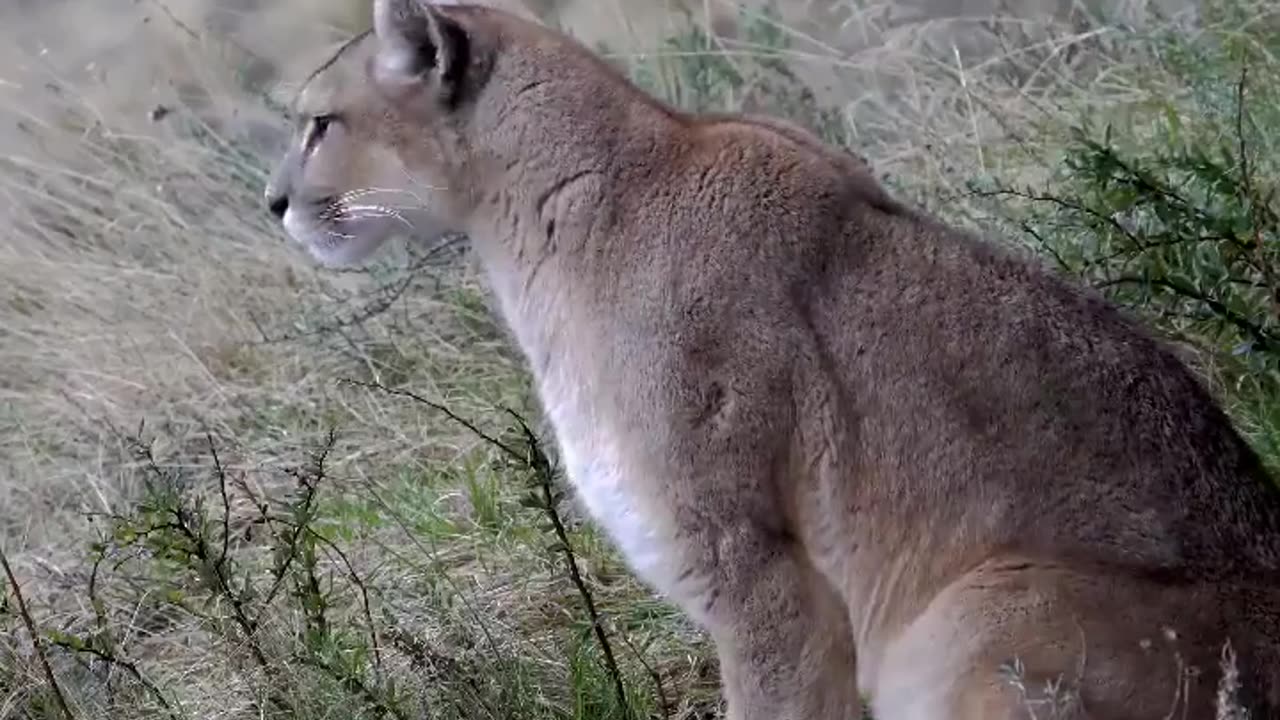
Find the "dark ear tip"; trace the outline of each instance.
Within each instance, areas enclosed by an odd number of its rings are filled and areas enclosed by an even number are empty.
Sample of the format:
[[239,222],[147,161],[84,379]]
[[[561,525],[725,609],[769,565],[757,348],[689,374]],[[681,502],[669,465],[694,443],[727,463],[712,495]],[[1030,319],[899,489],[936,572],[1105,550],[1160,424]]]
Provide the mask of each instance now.
[[[379,48],[369,69],[374,80],[391,90],[397,91],[422,82],[431,71],[438,72],[438,87],[443,100],[448,105],[454,105],[462,92],[471,59],[472,46],[467,30],[463,25],[422,0],[377,0],[375,7],[375,34],[378,38]],[[407,5],[413,10],[402,13],[396,11]]]
[[439,28],[441,49],[439,51],[444,62],[444,74],[443,78],[446,83],[455,84],[461,81],[471,60],[472,47],[470,38],[465,28],[460,24],[448,18],[442,18]]

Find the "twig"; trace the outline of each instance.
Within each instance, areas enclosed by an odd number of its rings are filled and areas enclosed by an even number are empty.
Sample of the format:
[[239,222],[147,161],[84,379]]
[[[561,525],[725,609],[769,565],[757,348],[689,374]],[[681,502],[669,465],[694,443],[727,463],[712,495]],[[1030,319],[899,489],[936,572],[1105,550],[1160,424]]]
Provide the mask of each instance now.
[[553,484],[554,472],[546,455],[542,450],[538,439],[522,418],[513,411],[508,410],[520,428],[529,451],[524,463],[531,471],[542,493],[543,509],[551,523],[559,544],[558,548],[564,555],[566,567],[591,621],[596,638],[603,654],[607,672],[611,676],[620,706],[625,713],[629,707],[621,674],[601,616],[596,607],[593,595],[582,577],[574,550],[556,506],[556,499]]
[[1241,69],[1240,77],[1236,89],[1236,130],[1241,167],[1241,181],[1247,200],[1252,200],[1252,186],[1251,173],[1248,160],[1246,139],[1244,132],[1244,124],[1245,106],[1244,101],[1247,85],[1248,63],[1243,63]]
[[[303,478],[293,474],[305,490],[301,501],[295,505],[304,517],[309,516],[319,487],[319,481],[324,478],[324,464],[336,441],[336,432],[331,428],[327,434],[325,446],[317,453],[313,461],[315,466],[314,475],[316,482],[308,482]],[[271,604],[279,591],[291,566],[297,555],[297,543],[307,523],[288,525],[293,533],[285,546],[290,550],[281,565],[272,572],[275,576],[272,585],[261,604],[265,607]],[[263,523],[272,533],[271,525],[273,521],[269,514],[269,509],[264,502],[256,501]]]
[[603,655],[607,672],[610,676],[621,710],[629,713],[629,706],[621,673],[601,616],[595,604],[593,596],[582,575],[566,529],[556,508],[556,494],[553,487],[554,471],[535,434],[518,414],[507,408],[521,430],[527,449],[524,453],[479,429],[474,423],[461,417],[442,405],[422,397],[411,391],[386,387],[380,383],[341,379],[340,382],[377,390],[392,395],[408,398],[442,413],[506,455],[532,473],[542,495],[542,508],[550,521],[558,541],[558,549],[564,554],[566,567],[573,583],[584,604]]
[[1095,153],[1099,153],[1109,162],[1113,163],[1124,172],[1127,177],[1124,181],[1138,189],[1156,196],[1168,202],[1202,221],[1207,222],[1211,219],[1208,212],[1167,187],[1163,186],[1148,175],[1123,160],[1110,145],[1104,145],[1086,138],[1081,138],[1084,145]]
[[361,697],[369,707],[373,708],[384,715],[390,715],[398,720],[409,720],[409,716],[401,709],[395,705],[388,703],[358,677],[348,673],[316,656],[310,655],[295,654],[295,660],[324,672],[339,683],[350,694]]
[[413,400],[443,414],[466,429],[512,458],[524,463],[527,459],[520,452],[486,433],[473,423],[461,417],[442,405],[427,399],[411,391],[391,388],[377,382],[366,382],[342,377],[338,382],[381,391],[391,395],[405,397]]
[[1251,337],[1264,348],[1280,347],[1280,339],[1261,326],[1227,307],[1224,303],[1193,287],[1189,287],[1171,280],[1160,278],[1146,278],[1130,276],[1122,276],[1096,284],[1099,289],[1120,285],[1134,285],[1158,287],[1167,290],[1175,295],[1202,303],[1219,317]]
[[382,660],[377,627],[373,617],[367,585],[357,572],[347,555],[338,545],[308,526],[307,531],[313,538],[319,541],[337,555],[347,570],[351,580],[361,595],[361,605],[368,625],[371,645],[374,657],[374,664],[375,674],[380,674],[382,666]]
[[148,692],[173,720],[179,720],[179,716],[158,687],[145,676],[134,662],[119,657],[113,652],[94,647],[92,643],[69,642],[59,638],[55,637],[48,639],[50,643],[71,653],[86,653],[106,662],[113,667],[120,667],[129,673]]
[[1247,141],[1244,129],[1245,119],[1245,99],[1249,67],[1247,63],[1242,63],[1240,75],[1236,90],[1236,130],[1241,169],[1241,183],[1248,209],[1253,235],[1257,266],[1270,293],[1273,313],[1280,317],[1280,288],[1266,259],[1261,223],[1258,214],[1259,198],[1255,197],[1253,187],[1252,172],[1249,162]]
[[16,577],[4,552],[0,548],[0,562],[7,578],[21,618],[30,636],[36,653],[47,681],[58,705],[67,720],[74,720],[74,716],[53,671],[35,622],[27,606]]
[[[433,545],[429,547],[424,545],[420,537],[410,527],[401,512],[384,498],[372,482],[366,479],[365,489],[403,534],[410,544],[414,545],[424,556],[431,559],[433,566],[418,565],[406,556],[402,559],[424,573],[439,574],[457,596],[465,611],[475,622],[492,654],[493,661],[498,664],[506,662],[497,641],[480,612],[455,579],[448,573],[439,573],[438,568],[439,549]],[[383,546],[385,550],[394,553],[389,547]]]
[[[257,624],[249,617],[243,598],[232,589],[225,568],[219,565],[211,555],[206,539],[197,530],[192,528],[185,509],[179,506],[170,509],[170,513],[173,517],[173,522],[168,524],[168,528],[178,533],[191,544],[191,554],[212,572],[216,592],[230,603],[235,621],[244,633],[250,649],[255,658],[264,669],[269,669],[272,665],[254,638],[257,630]],[[146,464],[149,471],[159,479],[163,479],[164,475],[149,446],[144,444],[139,437],[134,447]]]
[[651,665],[640,651],[625,633],[620,633],[618,636],[649,675],[654,684],[659,702],[663,720],[671,720],[673,715],[669,699],[666,693],[665,685],[658,670]]
[[[199,529],[193,529],[186,508],[179,505],[166,509],[173,521],[154,526],[150,529],[167,529],[180,535],[191,546],[187,552],[211,578],[203,578],[211,591],[230,605],[234,624],[238,627],[254,661],[267,677],[277,682],[280,678],[279,669],[271,661],[258,641],[256,621],[249,616],[245,598],[233,589],[225,566],[220,566],[214,557],[208,542]],[[149,445],[141,439],[142,427],[141,423],[138,432],[131,440],[135,452],[143,462],[148,472],[157,480],[163,482],[166,477]],[[290,706],[277,692],[270,692],[267,698],[276,708],[287,715],[292,713]],[[184,603],[178,605],[186,610],[191,611]]]
[[[288,540],[286,546],[291,549],[289,553],[278,567],[273,570],[273,583],[261,603],[264,608],[271,604],[282,587],[286,577],[296,556],[295,548],[303,530],[301,525],[291,527],[292,535]],[[266,515],[266,510],[262,509],[264,522],[269,526],[272,520]],[[310,504],[310,496],[303,500],[305,504]]]
[[[374,655],[375,672],[380,672],[382,665],[382,660],[377,627],[372,613],[368,586],[358,574],[348,556],[338,545],[309,526],[304,524],[296,527],[319,542],[336,555],[344,566],[351,581],[361,595],[361,605],[368,626],[372,650]],[[294,526],[287,520],[276,520],[288,526]]]
[[152,4],[163,13],[172,24],[187,35],[192,40],[197,43],[203,43],[203,37],[189,25],[178,17],[167,5],[159,0],[152,0]]
[[229,548],[230,527],[229,527],[231,511],[229,497],[227,490],[227,475],[222,465],[211,433],[206,430],[206,436],[219,485],[220,494],[223,507],[221,552],[216,564],[219,569],[224,566],[228,556]]
[[[372,290],[360,293],[355,299],[362,300],[369,297],[368,302],[350,312],[346,317],[339,317],[329,322],[321,323],[312,329],[272,336],[266,330],[252,314],[250,318],[261,338],[253,344],[275,344],[300,340],[340,332],[347,327],[358,327],[390,310],[406,293],[418,277],[418,273],[436,264],[438,257],[462,244],[464,236],[454,236],[442,241],[415,259],[403,269],[405,277],[394,282],[376,286]],[[358,274],[367,274],[367,270],[352,270]]]
[[1146,244],[1138,237],[1117,220],[1094,209],[1066,199],[1049,195],[1043,195],[1011,188],[1002,188],[994,190],[971,190],[968,194],[974,197],[985,199],[1008,197],[1012,197],[1032,202],[1047,203],[1055,205],[1061,208],[1084,214],[1103,224],[1111,227],[1124,236],[1139,250],[1147,250]]

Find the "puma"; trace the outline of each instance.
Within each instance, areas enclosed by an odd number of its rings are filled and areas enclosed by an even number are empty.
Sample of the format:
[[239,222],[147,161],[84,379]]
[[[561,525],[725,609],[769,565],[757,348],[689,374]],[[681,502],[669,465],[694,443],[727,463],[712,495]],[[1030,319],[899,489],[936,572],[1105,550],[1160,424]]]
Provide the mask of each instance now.
[[1280,496],[1257,457],[1197,378],[1163,343],[1120,310],[995,243],[961,232],[890,197],[857,158],[786,122],[759,117],[687,114],[647,95],[575,40],[493,8],[376,0],[371,31],[354,39],[306,81],[296,103],[302,124],[267,188],[267,203],[291,236],[326,266],[357,264],[407,226],[420,236],[465,232],[534,377],[572,486],[642,579],[705,627],[716,643],[729,717],[735,720],[853,720],[866,699],[879,720],[1045,717],[1045,683],[1060,683],[1063,717],[1147,720],[1212,717],[1224,651],[1236,660],[1250,718],[1280,718]]

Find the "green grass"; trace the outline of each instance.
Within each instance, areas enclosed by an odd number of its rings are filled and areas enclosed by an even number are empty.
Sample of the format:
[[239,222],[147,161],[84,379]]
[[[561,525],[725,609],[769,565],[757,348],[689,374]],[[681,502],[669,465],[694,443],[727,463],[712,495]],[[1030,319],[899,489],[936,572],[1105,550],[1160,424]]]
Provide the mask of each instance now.
[[[116,86],[72,78],[33,57],[25,94],[0,107],[17,134],[0,156],[0,215],[12,228],[0,247],[0,545],[21,586],[0,582],[0,718],[349,718],[686,719],[715,717],[720,707],[715,662],[707,637],[635,580],[606,539],[576,508],[547,457],[530,382],[465,251],[396,249],[362,272],[318,272],[257,208],[268,163],[235,117],[279,111],[216,40],[178,34],[177,47],[208,64],[200,80],[220,111],[173,102],[168,120],[153,125],[98,99],[129,100]],[[603,48],[644,86],[690,109],[746,109],[783,114],[866,156],[894,190],[963,226],[999,230],[1081,281],[1096,284],[1180,342],[1269,463],[1280,464],[1280,414],[1274,301],[1276,139],[1280,136],[1275,19],[1265,3],[1235,0],[1213,4],[1197,26],[1157,23],[1127,31],[1105,18],[1039,25],[1002,18],[941,28],[928,22],[891,28],[859,3],[848,3],[846,33],[878,39],[844,56],[772,12],[743,12],[738,36],[722,39],[696,29],[643,41],[644,51]],[[986,47],[953,49],[948,37]]]

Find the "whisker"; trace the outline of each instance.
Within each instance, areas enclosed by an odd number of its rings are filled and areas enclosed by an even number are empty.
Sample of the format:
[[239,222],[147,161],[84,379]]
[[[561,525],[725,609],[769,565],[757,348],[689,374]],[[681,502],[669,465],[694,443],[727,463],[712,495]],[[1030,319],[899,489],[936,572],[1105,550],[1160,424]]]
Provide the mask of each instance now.
[[[420,204],[424,204],[423,198],[411,190],[402,188],[365,187],[343,193],[336,199],[344,201],[352,200],[374,194],[405,195],[409,196],[416,202]],[[432,189],[441,189],[439,188],[429,188]]]
[[350,206],[344,209],[342,215],[349,215],[362,213],[367,214],[376,214],[402,216],[400,210],[394,207],[386,206],[363,205],[361,206]]
[[393,192],[376,188],[362,188],[345,192],[336,197],[337,200],[344,201],[354,200],[363,197],[381,192]]
[[401,172],[408,181],[415,186],[431,190],[448,190],[448,186],[436,186],[420,182],[409,170],[402,161],[399,162]]
[[408,224],[403,217],[396,214],[386,213],[367,212],[365,213],[358,213],[346,215],[339,218],[335,218],[333,221],[338,223],[356,221],[366,219],[374,219],[393,218],[399,220],[404,224]]
[[338,222],[349,220],[376,218],[393,218],[404,224],[407,228],[412,229],[412,224],[396,209],[391,207],[378,205],[358,205],[344,208],[342,212],[335,215],[332,220]]
[[367,209],[374,208],[401,211],[409,211],[422,210],[422,206],[411,205],[389,204],[348,204],[345,209]]
[[329,220],[346,216],[354,212],[369,211],[381,212],[387,214],[400,214],[400,211],[407,211],[422,210],[420,206],[408,205],[374,204],[346,204],[338,202],[333,202],[323,208],[319,214],[322,219]]

